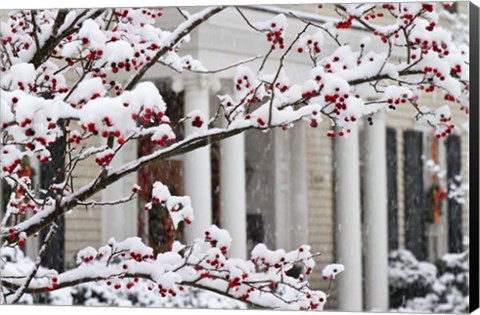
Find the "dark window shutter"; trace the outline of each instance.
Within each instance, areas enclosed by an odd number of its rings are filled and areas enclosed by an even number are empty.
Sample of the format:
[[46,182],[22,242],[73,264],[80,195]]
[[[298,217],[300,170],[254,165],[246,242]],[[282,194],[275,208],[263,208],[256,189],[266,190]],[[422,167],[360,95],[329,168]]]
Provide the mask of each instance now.
[[413,253],[418,260],[426,260],[425,214],[424,195],[423,164],[422,156],[423,154],[423,133],[418,131],[409,130],[404,132],[404,185],[405,219],[405,236],[406,248]]
[[247,240],[253,244],[264,243],[265,241],[265,231],[264,222],[262,214],[247,214]]
[[[463,237],[462,232],[462,206],[454,199],[449,197],[448,202],[448,250],[452,253],[458,253],[463,250],[462,241]],[[451,135],[446,139],[447,157],[447,174],[449,186],[453,183],[459,184],[455,178],[457,175],[461,175],[461,138],[457,135]]]
[[396,130],[392,128],[387,128],[386,148],[387,154],[387,193],[388,199],[387,203],[388,211],[388,242],[390,251],[398,248],[398,209],[397,186],[397,151]]
[[[41,166],[40,175],[40,187],[43,189],[48,189],[52,183],[61,183],[64,179],[64,174],[59,172],[63,165],[63,159],[66,147],[66,138],[62,137],[56,141],[56,142],[49,146],[49,150],[51,154],[51,160]],[[47,249],[46,253],[42,262],[42,266],[61,272],[64,272],[65,252],[65,223],[64,216],[60,216],[55,222],[58,225],[56,233]],[[43,241],[50,229],[44,229],[41,233],[41,238]],[[42,246],[42,241],[38,246]]]
[[458,11],[458,7],[456,2],[453,2],[448,9],[449,12],[452,13],[457,13]]

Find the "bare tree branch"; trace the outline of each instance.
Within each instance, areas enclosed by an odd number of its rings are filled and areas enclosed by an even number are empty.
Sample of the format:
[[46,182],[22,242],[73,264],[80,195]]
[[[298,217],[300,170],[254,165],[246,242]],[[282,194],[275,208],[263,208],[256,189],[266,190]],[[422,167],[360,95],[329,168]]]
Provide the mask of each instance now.
[[28,275],[23,283],[16,291],[12,299],[12,305],[19,301],[22,296],[27,292],[30,283],[35,276],[39,268],[46,253],[46,251],[53,238],[55,234],[57,229],[57,225],[53,223],[50,228],[48,233],[39,252],[33,268]]

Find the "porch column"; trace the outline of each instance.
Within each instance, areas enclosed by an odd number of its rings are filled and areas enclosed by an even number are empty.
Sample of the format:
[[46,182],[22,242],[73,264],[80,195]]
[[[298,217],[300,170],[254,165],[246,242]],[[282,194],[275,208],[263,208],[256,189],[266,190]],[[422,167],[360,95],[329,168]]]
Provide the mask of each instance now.
[[237,135],[226,139],[221,142],[220,179],[220,187],[221,209],[220,222],[222,228],[228,230],[233,240],[229,252],[229,256],[232,257],[245,259],[247,255],[246,197],[245,155],[245,141],[244,134],[241,133]]
[[[204,238],[204,232],[212,223],[212,206],[211,183],[211,167],[210,144],[185,154],[183,161],[183,172],[185,195],[190,196],[194,213],[194,221],[189,225],[185,225],[185,238],[187,242],[191,242],[196,238]],[[192,76],[187,78],[183,81],[184,93],[184,111],[185,115],[194,110],[199,110],[209,117],[209,86],[206,81],[202,76]],[[196,128],[191,125],[191,120],[184,123],[186,137],[196,133],[205,132],[207,128],[208,121],[204,122],[200,128]]]
[[365,245],[365,310],[387,311],[389,306],[388,277],[388,216],[387,199],[386,130],[384,112],[378,112],[373,119],[374,123],[370,126],[367,121],[365,125],[364,158],[364,215],[363,234]]
[[288,234],[292,236],[289,249],[294,249],[297,247],[308,243],[308,206],[307,183],[307,161],[306,134],[305,125],[301,123],[297,123],[289,130],[291,138],[289,140],[291,156],[290,154],[291,171],[290,178],[290,186],[292,195],[291,200],[291,209],[289,215],[290,221],[288,224],[289,229]]
[[359,159],[358,127],[355,125],[350,128],[351,132],[348,138],[342,137],[337,137],[333,140],[334,144],[335,164],[334,163],[335,183],[335,205],[336,225],[335,234],[337,257],[337,262],[345,265],[345,270],[338,278],[338,308],[342,311],[363,311],[362,274],[362,253],[361,230],[360,192]]

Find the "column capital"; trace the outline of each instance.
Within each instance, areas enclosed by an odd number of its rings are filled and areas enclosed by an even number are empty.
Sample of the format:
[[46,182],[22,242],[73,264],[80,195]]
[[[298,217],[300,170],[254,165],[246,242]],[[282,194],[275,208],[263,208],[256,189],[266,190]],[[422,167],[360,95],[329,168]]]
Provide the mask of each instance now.
[[184,74],[180,75],[173,76],[172,89],[177,93],[188,89],[201,90],[208,90],[213,92],[217,92],[220,90],[221,86],[220,78],[216,76],[212,75],[200,74]]

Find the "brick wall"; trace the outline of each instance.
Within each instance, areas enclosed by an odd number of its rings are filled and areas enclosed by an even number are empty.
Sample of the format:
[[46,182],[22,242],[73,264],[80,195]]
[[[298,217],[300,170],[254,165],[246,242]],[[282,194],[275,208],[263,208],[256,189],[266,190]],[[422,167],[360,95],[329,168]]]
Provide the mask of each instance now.
[[[102,239],[101,234],[102,221],[101,214],[101,207],[77,207],[65,215],[65,262],[66,266],[72,266],[75,262],[75,255],[77,251],[88,246],[92,246],[97,249],[101,244]],[[95,155],[78,164],[74,174],[74,190],[93,181],[98,174],[99,168],[95,161]],[[99,146],[98,139],[94,138],[90,138],[87,142],[88,145],[92,145]],[[91,199],[100,200],[98,193]]]

